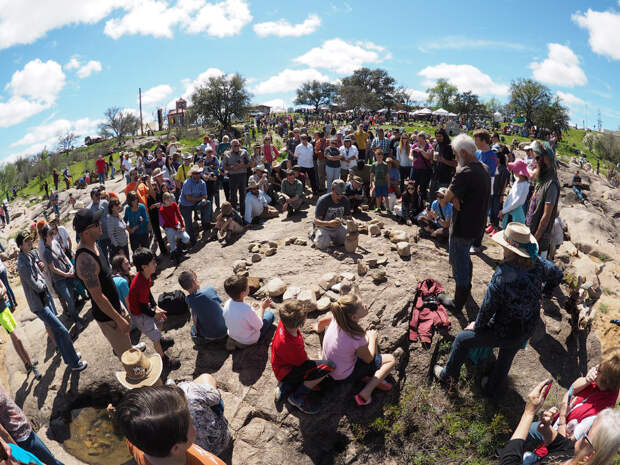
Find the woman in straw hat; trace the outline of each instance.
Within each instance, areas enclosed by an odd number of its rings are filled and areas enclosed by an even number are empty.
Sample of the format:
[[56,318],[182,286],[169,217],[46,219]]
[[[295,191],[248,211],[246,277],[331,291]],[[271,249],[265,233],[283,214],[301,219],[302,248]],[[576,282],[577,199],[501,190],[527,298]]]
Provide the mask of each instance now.
[[434,368],[435,375],[441,382],[459,378],[461,367],[470,349],[499,347],[499,355],[493,371],[486,383],[483,378],[482,389],[485,395],[492,396],[497,395],[509,370],[516,353],[531,336],[538,322],[544,282],[546,290],[553,289],[562,280],[562,271],[551,262],[538,256],[538,242],[523,223],[508,223],[506,229],[495,234],[491,238],[503,247],[504,259],[494,273],[475,321],[471,322],[465,329],[458,334],[453,344],[449,359],[445,369],[437,364]]

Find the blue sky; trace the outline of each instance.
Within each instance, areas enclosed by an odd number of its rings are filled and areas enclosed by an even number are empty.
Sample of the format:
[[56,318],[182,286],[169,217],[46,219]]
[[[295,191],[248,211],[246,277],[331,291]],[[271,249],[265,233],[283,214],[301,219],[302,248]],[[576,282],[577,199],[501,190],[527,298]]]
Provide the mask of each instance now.
[[312,79],[336,81],[361,66],[385,68],[419,102],[425,101],[425,91],[437,78],[447,78],[462,91],[471,90],[486,100],[495,97],[505,102],[511,80],[530,76],[548,85],[570,108],[572,121],[582,127],[587,114],[587,126],[595,126],[599,108],[604,128],[617,129],[620,124],[620,103],[617,74],[620,69],[620,3],[616,1],[576,2],[504,1],[436,2],[406,1],[378,2],[329,0],[285,2],[237,0],[0,0],[0,163],[47,148],[54,150],[58,137],[70,129],[81,136],[95,135],[104,110],[112,105],[137,112],[138,87],[143,90],[145,120],[153,120],[157,107],[172,108],[175,98],[191,95],[191,91],[210,76],[238,72],[246,78],[255,103],[290,106],[300,82]]

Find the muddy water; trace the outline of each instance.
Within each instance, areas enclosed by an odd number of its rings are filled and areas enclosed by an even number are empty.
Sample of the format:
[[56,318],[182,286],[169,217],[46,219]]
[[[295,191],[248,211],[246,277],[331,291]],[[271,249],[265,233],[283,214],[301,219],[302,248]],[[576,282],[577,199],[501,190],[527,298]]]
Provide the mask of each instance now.
[[63,447],[73,456],[91,465],[119,465],[123,464],[131,459],[124,438],[115,434],[113,426],[105,409],[98,409],[87,407],[74,412],[72,421],[70,425],[70,438],[63,443]]

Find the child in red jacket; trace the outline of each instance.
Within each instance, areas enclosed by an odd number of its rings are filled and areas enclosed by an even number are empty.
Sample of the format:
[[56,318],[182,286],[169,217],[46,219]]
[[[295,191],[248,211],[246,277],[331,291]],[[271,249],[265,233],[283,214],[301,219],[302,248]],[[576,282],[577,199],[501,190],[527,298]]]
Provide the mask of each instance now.
[[287,393],[291,393],[288,397],[288,402],[305,413],[310,414],[318,413],[319,409],[317,405],[311,404],[308,398],[309,392],[336,368],[333,363],[327,360],[310,360],[307,355],[302,334],[300,330],[306,319],[306,312],[301,301],[294,299],[285,301],[279,312],[280,322],[273,337],[272,346],[271,363],[275,376],[279,382],[276,392],[276,402],[280,401]]
[[163,203],[159,210],[160,220],[160,225],[164,227],[169,244],[170,253],[177,262],[180,260],[180,253],[177,249],[177,240],[180,239],[182,243],[186,245],[190,243],[190,238],[188,234],[185,230],[185,224],[177,203],[173,200],[174,196],[169,192],[165,192],[162,197]]

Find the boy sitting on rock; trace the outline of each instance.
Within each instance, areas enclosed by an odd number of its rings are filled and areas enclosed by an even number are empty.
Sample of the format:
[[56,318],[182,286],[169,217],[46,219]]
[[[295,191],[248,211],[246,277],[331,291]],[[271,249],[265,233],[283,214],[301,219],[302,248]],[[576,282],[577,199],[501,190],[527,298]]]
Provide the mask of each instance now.
[[293,393],[288,396],[288,402],[303,412],[309,414],[316,414],[319,410],[318,404],[313,405],[309,400],[308,396],[311,390],[335,369],[334,363],[327,360],[310,360],[307,355],[302,334],[300,330],[306,320],[306,312],[302,303],[295,299],[285,300],[279,312],[280,320],[272,342],[271,364],[275,375],[279,383],[275,395],[276,402],[280,402],[287,393]]
[[191,336],[195,344],[200,345],[221,339],[227,336],[227,328],[223,316],[222,301],[213,286],[207,286],[201,289],[198,284],[197,277],[194,271],[183,271],[179,276],[178,281],[182,288],[187,291],[186,302],[190,309],[192,319]]
[[244,348],[258,342],[258,340],[266,334],[273,323],[275,315],[268,309],[272,302],[270,298],[264,299],[259,306],[253,308],[243,301],[249,294],[248,278],[244,276],[233,275],[225,280],[224,285],[225,290],[230,298],[225,304],[224,309],[224,318],[228,331],[228,339],[226,345],[227,350],[234,350],[237,348]]

